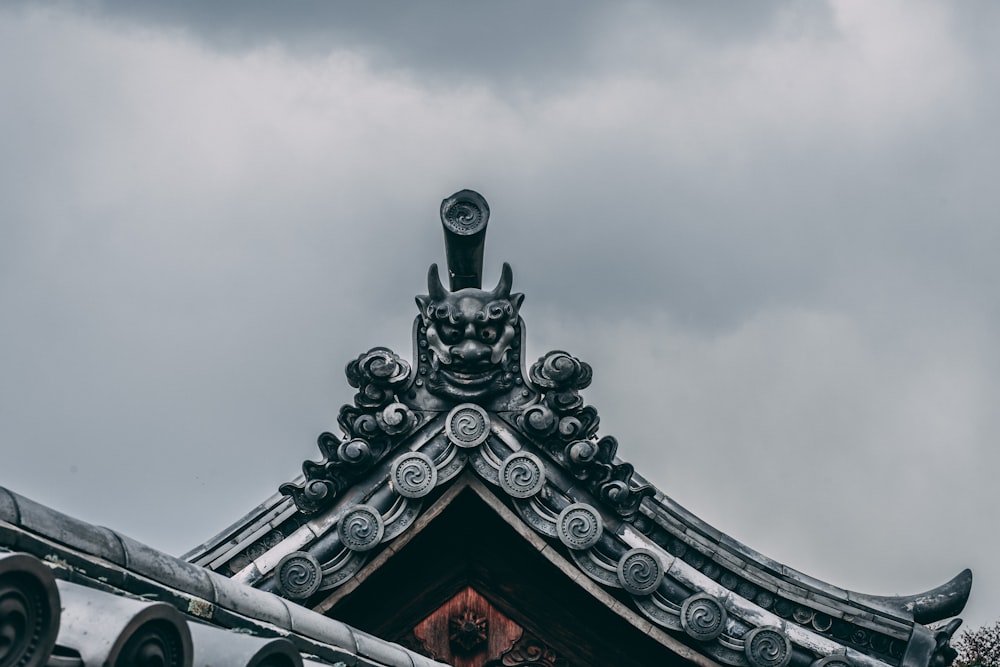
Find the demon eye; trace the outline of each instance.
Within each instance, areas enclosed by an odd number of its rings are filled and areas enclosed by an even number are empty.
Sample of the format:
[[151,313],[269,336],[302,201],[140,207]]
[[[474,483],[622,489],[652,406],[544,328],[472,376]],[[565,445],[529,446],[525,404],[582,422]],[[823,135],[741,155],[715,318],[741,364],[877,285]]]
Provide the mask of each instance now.
[[480,338],[483,342],[492,344],[499,339],[499,331],[497,327],[493,326],[485,326],[480,329],[479,334]]
[[442,341],[449,345],[458,343],[463,338],[463,331],[458,327],[446,324],[440,324],[437,326],[439,335]]

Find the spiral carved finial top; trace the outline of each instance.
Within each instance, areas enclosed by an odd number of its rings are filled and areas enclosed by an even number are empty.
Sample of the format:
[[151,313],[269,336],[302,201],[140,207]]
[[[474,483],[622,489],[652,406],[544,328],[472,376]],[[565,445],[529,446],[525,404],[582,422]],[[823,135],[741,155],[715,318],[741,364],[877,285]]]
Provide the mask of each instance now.
[[442,222],[448,230],[456,234],[466,236],[478,233],[486,228],[490,213],[489,207],[485,199],[477,192],[466,189],[458,192],[442,201],[440,214]]

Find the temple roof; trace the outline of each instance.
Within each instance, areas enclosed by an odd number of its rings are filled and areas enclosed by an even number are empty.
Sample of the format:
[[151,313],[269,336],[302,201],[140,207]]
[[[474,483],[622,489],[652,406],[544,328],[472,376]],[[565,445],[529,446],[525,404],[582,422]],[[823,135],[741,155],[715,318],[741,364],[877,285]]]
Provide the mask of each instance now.
[[156,550],[113,531],[77,520],[0,487],[0,666],[86,667],[97,664],[118,667],[221,665],[264,667],[334,666],[430,667],[439,663],[266,592],[252,588]]
[[963,609],[972,584],[968,569],[939,587],[918,595],[887,597],[855,593],[808,576],[764,556],[700,520],[647,481],[619,456],[616,438],[599,433],[598,413],[580,394],[593,380],[590,365],[563,351],[550,352],[528,366],[525,357],[525,327],[519,313],[523,295],[512,292],[513,272],[506,263],[496,288],[482,289],[482,251],[490,209],[479,194],[463,190],[442,202],[450,290],[442,284],[436,264],[429,270],[426,294],[417,295],[412,364],[387,348],[373,348],[347,364],[347,380],[357,391],[353,403],[340,409],[341,436],[325,432],[317,439],[322,459],[303,462],[303,472],[239,521],[185,556],[189,561],[250,586],[330,613],[403,550],[401,546],[430,525],[465,489],[483,499],[483,511],[497,515],[579,589],[682,661],[748,667],[943,667],[955,657],[948,643],[960,620],[948,620]]

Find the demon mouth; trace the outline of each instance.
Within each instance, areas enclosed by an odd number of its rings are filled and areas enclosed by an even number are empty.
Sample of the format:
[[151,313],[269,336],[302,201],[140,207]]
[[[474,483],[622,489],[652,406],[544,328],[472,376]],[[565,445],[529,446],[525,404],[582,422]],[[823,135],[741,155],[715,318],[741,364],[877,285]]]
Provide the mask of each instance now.
[[494,367],[474,372],[462,371],[447,368],[442,366],[438,370],[448,381],[458,385],[471,386],[476,386],[491,383],[502,370]]

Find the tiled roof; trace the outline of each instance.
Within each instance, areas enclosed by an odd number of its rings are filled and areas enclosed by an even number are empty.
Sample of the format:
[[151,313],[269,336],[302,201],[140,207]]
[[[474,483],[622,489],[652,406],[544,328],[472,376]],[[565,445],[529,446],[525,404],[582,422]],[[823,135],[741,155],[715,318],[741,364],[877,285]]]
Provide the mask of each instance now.
[[271,594],[247,586],[151,548],[111,530],[78,521],[0,487],[0,639],[0,665],[88,666],[93,665],[150,666],[229,665],[291,666],[295,665],[427,667],[440,664]]

